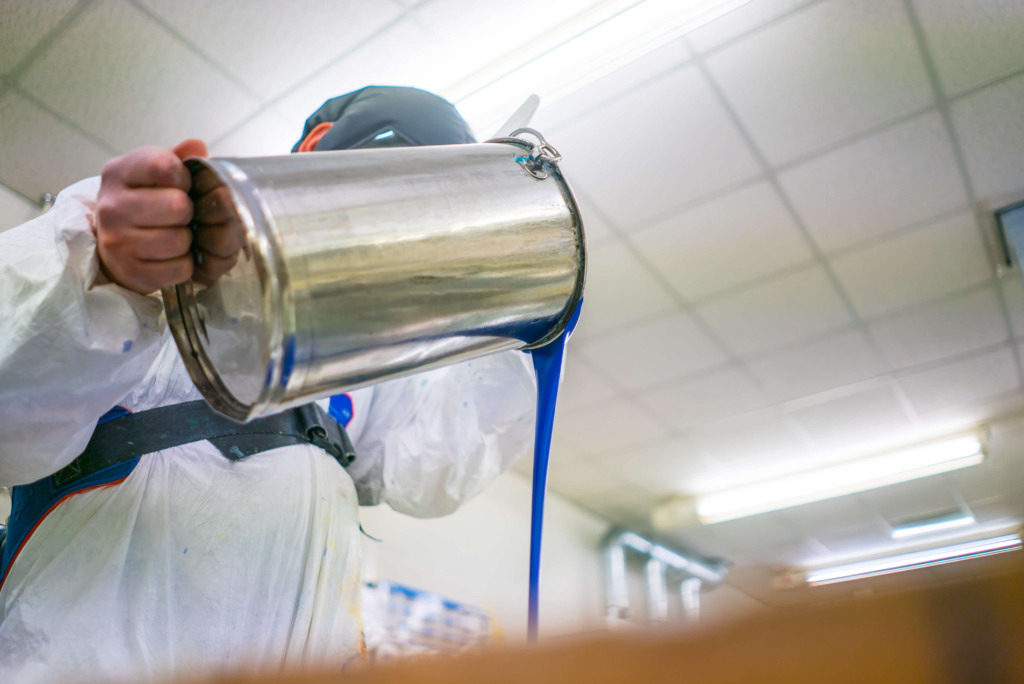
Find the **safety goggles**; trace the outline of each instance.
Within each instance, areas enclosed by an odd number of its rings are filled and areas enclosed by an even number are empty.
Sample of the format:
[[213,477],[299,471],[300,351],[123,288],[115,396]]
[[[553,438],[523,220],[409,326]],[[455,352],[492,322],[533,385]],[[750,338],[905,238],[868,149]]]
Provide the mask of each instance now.
[[394,147],[406,147],[415,146],[417,145],[399,131],[392,127],[389,127],[369,136],[359,143],[351,146],[350,149],[364,149]]

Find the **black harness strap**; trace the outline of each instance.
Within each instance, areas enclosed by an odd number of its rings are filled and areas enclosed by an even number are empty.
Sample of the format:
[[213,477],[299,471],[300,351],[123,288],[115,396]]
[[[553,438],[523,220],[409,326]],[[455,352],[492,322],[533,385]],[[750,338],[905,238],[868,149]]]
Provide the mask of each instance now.
[[217,413],[203,399],[181,404],[161,407],[126,415],[98,425],[87,447],[72,463],[51,476],[53,487],[57,489],[105,468],[127,461],[140,455],[203,440],[209,441],[229,460],[236,461],[261,452],[284,446],[301,443],[312,444],[325,450],[345,468],[355,459],[355,451],[344,428],[315,404],[309,404],[272,416],[256,419],[246,424],[237,423]]

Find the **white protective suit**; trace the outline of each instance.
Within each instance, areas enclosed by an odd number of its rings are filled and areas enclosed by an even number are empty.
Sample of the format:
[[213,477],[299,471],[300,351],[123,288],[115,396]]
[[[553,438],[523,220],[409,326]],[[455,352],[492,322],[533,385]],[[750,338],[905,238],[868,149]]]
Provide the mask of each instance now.
[[[23,684],[72,678],[150,680],[201,668],[276,667],[358,659],[361,649],[358,503],[386,502],[398,511],[424,517],[446,514],[480,491],[530,447],[537,390],[526,354],[509,352],[351,392],[354,414],[348,428],[358,458],[346,472],[329,454],[311,445],[286,446],[231,463],[206,441],[144,455],[126,480],[73,494],[52,508],[21,547],[0,591],[0,683]],[[116,404],[134,411],[199,399],[166,328],[160,299],[99,282],[95,240],[89,226],[100,179],[93,178],[68,187],[45,215],[0,236],[0,485],[13,486],[45,478],[70,462],[84,449],[99,418]]]

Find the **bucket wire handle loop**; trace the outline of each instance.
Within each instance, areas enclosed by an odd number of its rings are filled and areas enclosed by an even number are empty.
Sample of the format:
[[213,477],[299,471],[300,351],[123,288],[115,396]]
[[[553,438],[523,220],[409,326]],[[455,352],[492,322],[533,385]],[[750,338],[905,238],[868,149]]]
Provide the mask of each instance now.
[[525,127],[514,130],[508,138],[501,138],[491,142],[515,141],[520,142],[528,142],[516,136],[527,134],[537,139],[537,143],[531,143],[532,147],[529,156],[519,156],[514,159],[534,177],[540,179],[546,179],[549,174],[544,164],[555,165],[562,160],[562,156],[551,144],[547,142],[543,135],[534,129]]

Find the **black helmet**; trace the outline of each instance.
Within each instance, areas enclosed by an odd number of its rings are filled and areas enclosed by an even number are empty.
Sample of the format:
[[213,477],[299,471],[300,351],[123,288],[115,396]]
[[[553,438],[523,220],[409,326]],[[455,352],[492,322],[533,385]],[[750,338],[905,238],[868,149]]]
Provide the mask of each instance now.
[[383,86],[371,86],[326,101],[306,122],[302,139],[291,149],[295,153],[314,127],[326,122],[333,122],[332,126],[322,137],[316,147],[316,151],[350,149],[367,147],[437,145],[475,142],[469,126],[451,103],[436,95],[416,88]]

